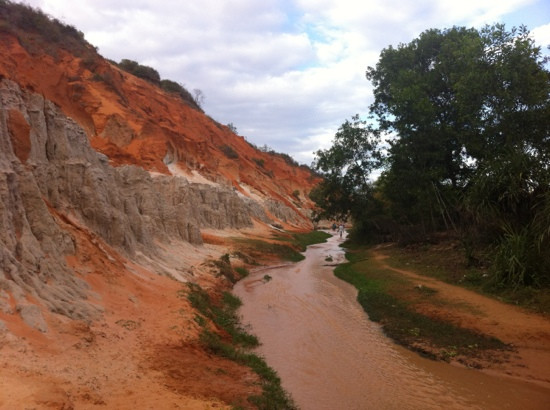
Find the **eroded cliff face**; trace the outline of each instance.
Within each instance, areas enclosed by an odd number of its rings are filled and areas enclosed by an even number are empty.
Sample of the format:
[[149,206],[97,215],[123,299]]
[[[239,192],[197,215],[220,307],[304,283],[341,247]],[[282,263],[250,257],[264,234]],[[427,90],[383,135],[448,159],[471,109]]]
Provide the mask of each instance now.
[[80,125],[88,137],[93,148],[106,155],[113,166],[136,165],[146,170],[167,175],[178,173],[187,177],[198,175],[209,183],[233,187],[239,192],[256,200],[273,199],[294,211],[295,228],[311,228],[306,210],[314,206],[306,194],[319,180],[309,169],[290,164],[284,156],[262,152],[225,126],[190,106],[178,96],[163,91],[159,87],[128,74],[90,50],[88,57],[77,57],[62,49],[57,50],[54,56],[25,48],[15,36],[1,35],[1,45],[6,52],[0,59],[0,76],[12,80],[25,89],[33,90],[55,104],[68,116]]
[[[222,229],[251,227],[254,220],[268,222],[272,221],[261,204],[228,186],[194,183],[180,176],[153,174],[137,165],[112,166],[106,156],[93,149],[83,128],[63,113],[56,105],[34,92],[22,89],[12,81],[5,79],[0,82],[0,173],[1,177],[0,194],[2,198],[0,212],[0,309],[6,313],[20,313],[27,323],[43,331],[47,330],[37,306],[44,304],[50,311],[78,319],[93,319],[102,309],[89,300],[89,288],[68,261],[77,257],[90,270],[101,268],[86,260],[86,252],[75,239],[75,231],[84,232],[90,244],[103,250],[113,264],[123,265],[123,258],[138,259],[143,256],[153,260],[163,257],[158,244],[183,241],[198,245],[202,243],[200,228]],[[271,200],[269,207],[277,217],[287,220],[295,214],[288,208]]]
[[[63,408],[230,408],[260,391],[259,379],[249,369],[205,351],[198,341],[202,328],[187,297],[186,281],[197,282],[206,289],[227,289],[230,283],[214,262],[227,253],[233,236],[271,237],[274,226],[295,230],[311,229],[309,192],[318,180],[307,167],[298,167],[282,155],[263,152],[186,101],[124,71],[102,57],[71,28],[48,25],[49,18],[24,5],[8,2],[0,5],[0,217],[0,392],[0,408],[40,407]],[[241,263],[250,259],[240,251]]]
[[[42,181],[48,178],[49,157],[56,151],[61,155],[68,142],[68,133],[60,134],[59,145],[47,134],[48,115],[52,112],[42,99],[35,95],[24,97],[15,83],[3,79],[0,90],[1,105],[0,114],[0,163],[1,171],[0,194],[2,198],[0,211],[1,265],[0,278],[1,300],[0,309],[8,314],[18,312],[31,325],[45,332],[45,324],[36,305],[30,303],[28,295],[44,304],[51,310],[73,317],[91,317],[95,309],[84,301],[87,296],[87,287],[85,282],[73,275],[64,260],[64,256],[75,252],[75,247],[71,237],[55,221],[40,187]],[[43,184],[42,189],[48,193],[48,187]]]

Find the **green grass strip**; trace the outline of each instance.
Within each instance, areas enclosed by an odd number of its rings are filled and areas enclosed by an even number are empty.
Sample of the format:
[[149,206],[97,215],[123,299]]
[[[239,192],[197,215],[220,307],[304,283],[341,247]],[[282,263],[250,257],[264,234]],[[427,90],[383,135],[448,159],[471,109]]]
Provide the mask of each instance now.
[[189,290],[187,296],[193,307],[197,309],[201,314],[210,319],[229,334],[231,341],[224,341],[220,335],[207,328],[206,320],[196,320],[203,328],[200,335],[200,342],[212,353],[249,367],[259,376],[262,382],[262,395],[249,397],[248,400],[258,408],[264,410],[287,409],[292,410],[297,408],[292,399],[282,387],[280,379],[275,370],[268,366],[264,359],[253,353],[248,352],[247,349],[258,345],[258,339],[244,330],[241,326],[236,312],[242,302],[238,297],[228,292],[223,292],[220,303],[214,303],[211,297],[199,285],[188,283]]
[[[445,360],[460,354],[470,357],[474,357],[482,350],[508,348],[505,344],[498,339],[477,333],[471,330],[459,327],[451,323],[429,317],[417,312],[406,303],[398,299],[391,294],[391,289],[403,289],[403,278],[397,274],[377,267],[375,263],[366,258],[364,252],[354,254],[348,253],[347,257],[356,262],[348,262],[337,267],[334,272],[337,277],[350,283],[356,287],[358,291],[357,299],[372,321],[380,322],[386,335],[398,343],[433,358]],[[424,344],[432,347],[428,350],[422,349]],[[433,354],[434,349],[440,354]]]
[[323,243],[327,241],[327,239],[332,236],[328,233],[323,231],[319,231],[315,230],[307,233],[299,233],[293,234],[293,241],[302,251],[306,250],[307,246],[319,243]]

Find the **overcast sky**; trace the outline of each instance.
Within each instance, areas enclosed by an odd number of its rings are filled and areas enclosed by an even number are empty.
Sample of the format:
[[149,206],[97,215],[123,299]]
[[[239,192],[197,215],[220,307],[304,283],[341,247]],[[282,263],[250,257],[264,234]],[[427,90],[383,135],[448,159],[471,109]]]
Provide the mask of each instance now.
[[550,0],[236,0],[23,0],[28,4],[82,31],[89,42],[97,47],[102,56],[117,61],[127,58],[156,69],[162,78],[179,82],[189,90],[200,89],[206,97],[203,106],[205,112],[220,123],[232,123],[247,140],[259,146],[266,144],[277,151],[287,153],[301,163],[310,164],[317,149],[329,147],[333,136],[341,124],[355,114],[365,114],[373,98],[370,84],[365,77],[366,67],[375,65],[382,49],[390,45],[410,42],[426,29],[459,26],[480,28],[484,25],[502,22],[509,28],[525,23],[537,43],[545,49],[550,42]]

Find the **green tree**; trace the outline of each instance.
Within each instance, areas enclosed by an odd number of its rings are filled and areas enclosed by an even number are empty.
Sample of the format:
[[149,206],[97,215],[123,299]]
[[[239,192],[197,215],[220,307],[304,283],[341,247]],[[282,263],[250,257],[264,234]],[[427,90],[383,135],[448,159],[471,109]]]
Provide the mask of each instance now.
[[550,112],[549,100],[550,90],[549,73],[545,66],[547,59],[542,57],[540,47],[536,46],[525,26],[506,31],[504,25],[496,25],[491,27],[486,27],[481,31],[484,53],[475,76],[482,80],[478,81],[481,106],[477,113],[480,138],[468,141],[467,148],[470,155],[480,161],[493,161],[498,158],[509,156],[511,150],[517,152],[525,152],[548,164],[550,143],[549,136]]
[[550,250],[548,239],[548,218],[550,189],[550,75],[545,66],[548,60],[542,57],[540,48],[535,45],[525,26],[507,31],[502,24],[481,30],[485,53],[482,62],[484,68],[482,108],[479,113],[479,139],[466,142],[467,150],[476,161],[476,170],[464,198],[464,208],[483,231],[485,238],[489,232],[494,234],[488,238],[495,243],[494,262],[495,276],[499,281],[517,286],[550,283]]
[[434,29],[426,31],[410,43],[384,49],[375,68],[369,67],[365,76],[373,83],[375,100],[371,108],[382,129],[398,136],[390,142],[388,168],[384,175],[386,195],[391,202],[393,215],[403,224],[420,225],[423,230],[432,230],[452,223],[450,210],[455,206],[458,194],[467,182],[472,172],[465,147],[464,140],[470,135],[472,140],[477,131],[472,128],[472,120],[481,107],[481,101],[477,93],[478,87],[471,82],[478,79],[471,75],[483,53],[482,39],[476,29],[454,28],[442,31]]
[[325,178],[309,195],[323,210],[317,217],[335,218],[346,220],[351,217],[358,224],[368,219],[366,216],[373,200],[373,184],[369,174],[380,166],[381,158],[378,148],[379,132],[355,115],[351,121],[347,121],[340,127],[333,140],[332,147],[325,150],[318,150],[315,154],[315,159],[313,167]]
[[[427,30],[410,43],[384,49],[376,66],[367,68],[366,76],[374,85],[374,102],[369,109],[379,125],[378,131],[357,122],[346,122],[337,133],[332,149],[317,152],[316,167],[326,179],[312,195],[329,215],[348,214],[364,222],[384,212],[394,221],[394,233],[416,232],[417,240],[438,229],[452,230],[462,236],[464,244],[480,244],[491,250],[496,281],[517,286],[550,284],[550,120],[550,75],[540,49],[533,41],[525,27],[506,29],[504,25],[498,24],[478,30],[455,27],[444,30]],[[374,186],[367,180],[380,159],[375,139],[366,138],[382,134],[393,136],[389,141],[382,174]]]
[[498,24],[479,30],[454,27],[446,30],[428,30],[410,43],[384,49],[375,68],[368,67],[367,78],[373,82],[375,99],[371,107],[383,130],[395,133],[397,137],[391,143],[383,185],[385,195],[391,202],[392,215],[402,223],[417,224],[426,231],[455,225],[465,209],[469,218],[483,219],[485,229],[488,224],[500,226],[506,220],[518,229],[534,217],[533,210],[548,187],[549,147],[549,77],[545,65],[546,61],[524,27],[507,31],[503,25]]

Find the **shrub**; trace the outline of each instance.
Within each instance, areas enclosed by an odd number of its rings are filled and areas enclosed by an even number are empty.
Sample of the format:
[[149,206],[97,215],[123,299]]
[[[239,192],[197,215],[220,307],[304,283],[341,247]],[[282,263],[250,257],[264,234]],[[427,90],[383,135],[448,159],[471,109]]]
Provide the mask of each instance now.
[[239,275],[241,279],[242,278],[247,277],[249,274],[249,270],[243,267],[236,267],[235,270]]
[[154,68],[140,64],[135,61],[127,59],[122,59],[118,65],[121,69],[147,81],[160,86],[160,76],[158,72]]
[[263,168],[265,164],[265,161],[263,159],[259,158],[253,158],[253,161],[261,168]]
[[58,49],[62,48],[70,52],[79,57],[93,56],[97,59],[97,53],[95,47],[91,46],[84,38],[83,33],[72,26],[63,23],[57,19],[51,18],[39,9],[25,4],[17,3],[6,0],[0,1],[0,16],[2,31],[11,33],[17,36],[22,46],[31,54],[44,53],[44,52],[56,57]]
[[220,149],[227,158],[231,159],[235,159],[239,158],[239,157],[238,153],[230,146],[228,145],[224,145],[220,147]]
[[539,274],[538,270],[541,258],[527,228],[519,229],[515,229],[510,226],[506,226],[504,234],[500,242],[497,246],[493,268],[494,272],[494,278],[498,283],[503,284],[510,285],[516,289],[521,286],[539,285]]
[[234,132],[232,133],[237,134],[237,130],[236,126],[232,123],[228,123],[227,126],[231,132]]

